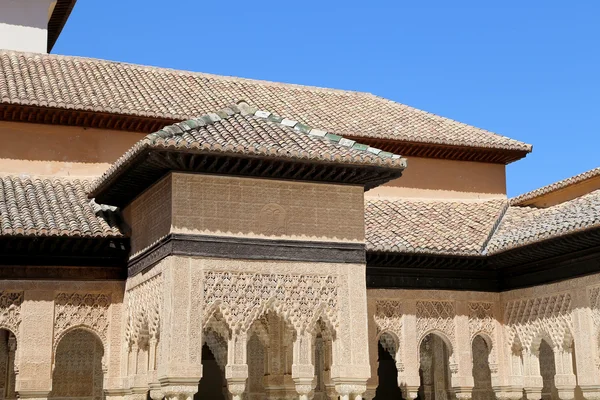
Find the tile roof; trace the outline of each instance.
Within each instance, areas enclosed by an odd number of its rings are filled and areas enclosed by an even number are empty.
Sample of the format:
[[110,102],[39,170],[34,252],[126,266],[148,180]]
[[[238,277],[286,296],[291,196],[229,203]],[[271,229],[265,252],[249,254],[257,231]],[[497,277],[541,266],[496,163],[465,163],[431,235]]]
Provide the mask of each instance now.
[[219,109],[243,99],[248,100],[252,105],[295,119],[302,118],[302,122],[343,136],[392,139],[405,142],[527,152],[531,151],[531,145],[366,93],[310,87],[220,76],[76,57],[0,51],[0,105],[23,105],[177,120],[184,120]]
[[572,200],[546,208],[511,206],[506,213],[486,249],[486,254],[493,254],[545,240],[594,228],[600,227],[600,189]]
[[435,201],[408,199],[368,199],[365,204],[365,217],[367,250],[371,251],[434,254],[445,255],[477,256],[481,254],[493,229],[507,206],[507,200],[469,201]]
[[592,178],[600,176],[600,167],[593,169],[577,175],[551,184],[526,193],[520,195],[511,199],[511,205],[522,205],[544,195],[563,189],[569,186],[577,184]]
[[91,192],[95,193],[104,188],[140,154],[149,148],[156,149],[187,150],[191,153],[211,153],[259,157],[304,162],[309,161],[329,164],[379,167],[386,170],[396,170],[400,173],[406,166],[406,159],[394,154],[370,147],[328,132],[312,128],[296,121],[280,117],[269,112],[255,109],[242,102],[222,110],[166,127],[159,131],[148,135],[135,145],[112,165],[94,184]]
[[83,237],[118,237],[123,236],[118,227],[118,218],[113,208],[99,205],[87,198],[90,183],[78,180],[70,181],[55,179],[42,179],[25,177],[5,176],[0,178],[0,236],[54,236]]

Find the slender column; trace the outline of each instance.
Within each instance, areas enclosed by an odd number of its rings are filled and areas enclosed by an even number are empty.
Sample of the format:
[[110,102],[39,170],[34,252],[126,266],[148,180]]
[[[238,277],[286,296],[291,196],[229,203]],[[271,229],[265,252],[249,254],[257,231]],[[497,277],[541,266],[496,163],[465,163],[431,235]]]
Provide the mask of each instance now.
[[565,345],[557,346],[553,349],[556,369],[555,380],[555,385],[561,400],[570,400],[574,398],[574,391],[577,384],[576,378],[573,372],[572,353],[572,349],[569,343],[569,347]]
[[403,304],[402,329],[399,346],[400,350],[396,357],[396,364],[398,371],[398,385],[402,390],[404,399],[411,400],[417,397],[419,388],[421,383],[419,373],[420,364],[419,353],[419,338],[417,334],[416,301],[407,299]]
[[246,384],[248,376],[247,353],[247,337],[246,333],[234,333],[228,341],[228,352],[227,356],[228,360],[225,370],[225,375],[229,392],[233,395],[233,400],[241,400],[246,388]]
[[296,391],[299,396],[299,400],[309,400],[309,395],[314,389],[316,383],[315,374],[315,369],[312,361],[314,352],[313,337],[310,332],[305,332],[301,334],[298,334],[294,342],[293,349],[292,380],[294,380]]
[[541,396],[543,385],[543,380],[540,374],[539,353],[539,348],[535,353],[530,349],[526,349],[523,353],[524,379],[524,389],[528,399],[539,399]]
[[455,359],[457,363],[457,368],[456,373],[452,373],[451,386],[456,395],[459,400],[466,400],[471,398],[474,385],[474,380],[472,374],[473,365],[472,360],[472,347],[471,338],[469,330],[469,322],[468,318],[469,314],[468,302],[459,300],[456,304],[455,329],[456,347],[453,351]]

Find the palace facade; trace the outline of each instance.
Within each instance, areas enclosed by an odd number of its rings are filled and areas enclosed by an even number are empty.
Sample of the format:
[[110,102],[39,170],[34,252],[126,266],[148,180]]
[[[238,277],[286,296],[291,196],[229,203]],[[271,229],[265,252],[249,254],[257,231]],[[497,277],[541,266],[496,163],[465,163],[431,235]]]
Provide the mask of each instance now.
[[0,73],[0,394],[5,399],[115,400],[278,399],[533,400],[600,399],[600,168],[514,198],[507,198],[505,167],[531,153],[531,145],[369,94],[219,76],[49,53],[73,7],[75,0],[7,0],[0,5]]

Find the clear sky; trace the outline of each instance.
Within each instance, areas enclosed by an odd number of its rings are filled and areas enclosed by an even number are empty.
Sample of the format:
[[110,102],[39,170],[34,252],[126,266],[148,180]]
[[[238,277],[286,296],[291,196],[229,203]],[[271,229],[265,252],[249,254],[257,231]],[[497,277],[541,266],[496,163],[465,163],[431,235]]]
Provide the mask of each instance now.
[[121,0],[79,0],[52,53],[84,56],[211,73],[369,92],[431,112],[533,144],[533,154],[508,166],[508,192],[513,196],[600,165],[600,2],[596,1],[401,1],[301,1]]

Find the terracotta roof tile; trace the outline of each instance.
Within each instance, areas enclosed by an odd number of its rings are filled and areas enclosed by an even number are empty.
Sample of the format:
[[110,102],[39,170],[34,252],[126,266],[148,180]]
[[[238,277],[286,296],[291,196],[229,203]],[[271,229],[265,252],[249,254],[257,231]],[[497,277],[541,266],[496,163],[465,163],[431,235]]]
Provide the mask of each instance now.
[[283,118],[269,112],[255,109],[242,102],[238,105],[232,105],[222,110],[166,127],[159,131],[148,135],[117,160],[93,185],[92,192],[96,193],[100,188],[105,186],[139,154],[149,148],[186,150],[197,153],[223,153],[233,155],[256,156],[301,161],[310,161],[333,164],[374,166],[401,171],[406,167],[406,160],[398,155],[388,153],[324,131],[315,129],[296,121]]
[[0,236],[59,236],[82,237],[118,237],[122,235],[118,227],[118,216],[113,208],[99,205],[87,198],[89,182],[77,180],[71,181],[52,179],[25,178],[10,176],[0,177]]
[[473,256],[480,256],[489,237],[507,205],[507,200],[471,201],[433,201],[409,199],[400,199],[388,200],[372,199],[365,202],[366,235],[367,249],[371,251]]
[[600,189],[572,200],[547,208],[542,208],[515,206],[510,207],[488,245],[486,251],[490,254],[498,253],[518,247],[545,240],[593,228],[600,227]]
[[600,176],[600,167],[593,169],[577,175],[551,184],[526,193],[520,195],[510,200],[511,205],[525,205],[523,204],[542,196],[582,182],[595,177]]
[[369,94],[211,75],[77,57],[23,53],[10,51],[0,51],[0,104],[39,106],[178,120],[184,120],[219,109],[243,99],[260,108],[296,119],[300,118],[303,123],[345,136],[391,139],[408,142],[531,152],[531,145]]

